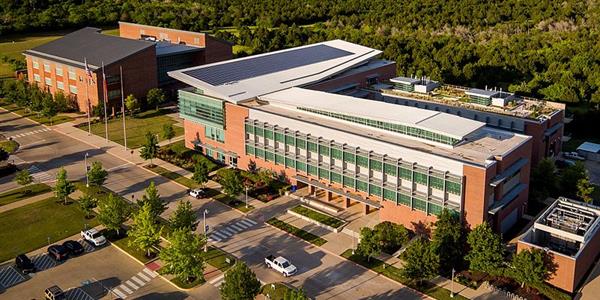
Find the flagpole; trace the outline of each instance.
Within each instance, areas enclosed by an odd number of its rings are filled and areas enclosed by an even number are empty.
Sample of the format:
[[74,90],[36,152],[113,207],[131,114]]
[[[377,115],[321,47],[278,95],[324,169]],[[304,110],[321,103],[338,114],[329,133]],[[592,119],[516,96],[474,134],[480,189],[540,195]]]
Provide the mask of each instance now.
[[91,110],[88,89],[90,78],[89,74],[90,75],[87,63],[87,58],[84,57],[85,66],[86,72],[86,91],[87,105],[87,109],[88,129],[88,135],[91,135],[91,114],[90,110]]
[[107,143],[108,141],[108,136],[107,109],[108,102],[107,95],[107,85],[105,73],[104,64],[102,61],[103,82],[103,86],[104,104],[104,109],[105,129],[105,139]]
[[124,143],[124,149],[127,150],[127,143],[126,126],[126,122],[125,117],[126,119],[125,111],[124,98],[123,79],[122,66],[120,66],[120,76],[121,90],[122,110],[123,127]]

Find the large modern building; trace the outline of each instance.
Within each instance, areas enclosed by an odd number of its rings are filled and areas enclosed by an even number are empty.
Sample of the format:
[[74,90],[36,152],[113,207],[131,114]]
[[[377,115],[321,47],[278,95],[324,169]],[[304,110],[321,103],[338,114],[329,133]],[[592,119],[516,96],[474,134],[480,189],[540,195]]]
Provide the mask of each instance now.
[[542,249],[550,256],[555,268],[547,282],[569,292],[574,292],[598,257],[600,246],[600,207],[591,205],[561,197],[554,202],[535,222],[531,228],[520,237],[517,246],[517,251],[534,248]]
[[442,85],[425,78],[401,77],[391,78],[389,85],[378,88],[381,93],[372,97],[374,99],[396,104],[443,112],[486,123],[488,126],[527,135],[532,137],[532,154],[531,159],[533,167],[543,158],[556,156],[561,150],[565,118],[565,108],[564,104],[520,96],[497,89],[480,89],[449,85]]
[[[120,23],[121,37],[103,34],[100,29],[87,27],[66,35],[61,38],[24,52],[27,63],[28,81],[54,94],[60,92],[76,101],[81,111],[87,111],[87,107],[97,106],[100,101],[107,99],[108,104],[113,110],[121,105],[121,68],[123,73],[122,83],[125,96],[131,94],[142,100],[149,89],[156,87],[169,88],[178,82],[168,76],[166,72],[183,68],[231,58],[231,43],[209,37],[202,33],[175,31],[181,35],[192,36],[190,43],[186,44],[179,38],[175,44],[169,37],[173,30],[127,23]],[[102,65],[105,71],[107,92],[105,96],[102,72]],[[139,35],[147,30],[150,35]],[[89,72],[86,72],[86,61]]]
[[471,227],[488,220],[500,231],[507,231],[524,212],[528,190],[532,137],[488,126],[483,122],[446,113],[353,97],[357,87],[367,87],[394,77],[395,63],[377,58],[381,51],[339,40],[321,43],[170,72],[170,76],[191,86],[179,91],[180,114],[184,119],[186,147],[197,149],[216,159],[244,169],[253,161],[260,167],[284,174],[293,184],[326,191],[328,195],[336,194],[345,198],[345,207],[356,202],[363,206],[366,213],[377,209],[381,220],[389,220],[412,227],[419,223],[428,224],[445,208],[458,212]]

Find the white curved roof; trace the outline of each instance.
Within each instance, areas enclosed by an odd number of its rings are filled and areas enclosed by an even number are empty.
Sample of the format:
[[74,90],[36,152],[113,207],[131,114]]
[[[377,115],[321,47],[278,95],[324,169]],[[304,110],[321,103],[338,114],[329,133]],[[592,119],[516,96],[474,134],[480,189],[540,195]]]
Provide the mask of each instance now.
[[485,123],[468,119],[445,113],[406,106],[393,104],[330,93],[299,88],[291,88],[259,97],[259,99],[267,101],[272,105],[293,109],[300,107],[310,108],[376,120],[390,123],[404,125],[418,128],[441,134],[462,140],[464,137],[485,126]]

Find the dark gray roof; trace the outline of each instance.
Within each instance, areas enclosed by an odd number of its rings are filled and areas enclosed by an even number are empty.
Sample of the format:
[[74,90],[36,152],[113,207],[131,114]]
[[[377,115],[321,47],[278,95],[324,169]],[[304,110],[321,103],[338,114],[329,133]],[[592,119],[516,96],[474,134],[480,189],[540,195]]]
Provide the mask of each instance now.
[[54,60],[62,61],[68,64],[83,66],[85,57],[91,69],[95,69],[104,63],[105,66],[111,64],[138,52],[154,46],[153,42],[123,38],[116,36],[102,34],[99,28],[86,27],[53,41],[24,52],[28,54]]

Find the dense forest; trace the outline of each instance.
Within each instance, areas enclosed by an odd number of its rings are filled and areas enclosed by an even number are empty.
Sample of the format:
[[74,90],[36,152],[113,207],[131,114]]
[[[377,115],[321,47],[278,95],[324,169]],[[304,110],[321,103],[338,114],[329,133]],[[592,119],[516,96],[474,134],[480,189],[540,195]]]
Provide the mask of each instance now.
[[600,0],[575,0],[553,1],[525,0],[492,1],[480,0],[423,0],[409,1],[387,0],[209,0],[198,1],[188,0],[155,1],[151,0],[0,0],[0,34],[16,33],[88,26],[113,26],[120,20],[197,31],[208,31],[246,47],[248,54],[268,51],[330,39],[339,38],[384,50],[384,58],[397,61],[399,75],[425,75],[444,82],[472,86],[497,86],[527,95],[595,107],[600,103]]

